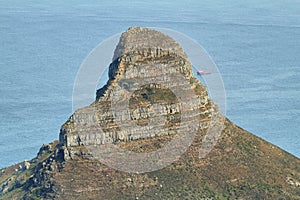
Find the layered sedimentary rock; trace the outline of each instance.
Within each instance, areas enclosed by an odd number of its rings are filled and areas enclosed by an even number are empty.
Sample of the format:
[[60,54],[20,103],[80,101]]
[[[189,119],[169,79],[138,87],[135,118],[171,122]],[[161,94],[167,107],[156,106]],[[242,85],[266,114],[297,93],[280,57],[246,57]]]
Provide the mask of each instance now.
[[[60,135],[60,142],[62,146],[70,147],[107,144],[122,141],[127,141],[173,134],[176,134],[180,125],[181,130],[189,131],[188,124],[199,124],[203,128],[207,127],[212,116],[218,114],[217,108],[209,99],[205,88],[193,75],[192,66],[182,48],[172,38],[157,31],[145,28],[137,27],[133,27],[123,33],[115,50],[112,62],[109,67],[109,79],[106,85],[97,91],[97,99],[92,105],[78,110],[71,117],[62,127]],[[181,128],[186,125],[186,129]]]
[[[191,64],[184,52],[172,38],[153,30],[137,27],[132,27],[122,34],[109,67],[109,79],[106,85],[97,91],[97,97],[94,103],[76,111],[62,127],[59,140],[42,147],[34,159],[0,170],[0,199],[136,199],[300,199],[300,160],[292,155],[235,125],[220,114],[216,105],[208,98],[206,89],[193,75]],[[132,152],[143,156],[162,150],[172,141],[181,136],[195,130],[195,136],[185,150],[169,163],[160,169],[133,173],[112,167],[109,162],[113,160],[122,167],[129,163],[135,171],[135,165],[144,167],[146,163],[136,159],[131,163],[126,155]],[[103,147],[107,145],[115,146],[128,151],[123,154],[107,154],[108,164],[87,150],[94,146]],[[222,134],[214,141],[214,133],[208,137],[207,144],[213,144],[207,153],[207,149],[203,142],[207,135],[208,129],[214,130],[219,124],[223,124]],[[168,156],[150,160],[147,166],[153,161],[158,165],[173,154],[166,150]],[[177,143],[171,148],[178,149]]]

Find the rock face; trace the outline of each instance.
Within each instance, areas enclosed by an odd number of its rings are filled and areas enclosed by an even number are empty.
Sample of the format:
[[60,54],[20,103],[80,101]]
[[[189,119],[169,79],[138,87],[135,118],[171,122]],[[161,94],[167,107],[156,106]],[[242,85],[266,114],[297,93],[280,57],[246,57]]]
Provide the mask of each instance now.
[[[277,147],[259,138],[237,126],[221,115],[217,107],[208,97],[206,89],[193,75],[191,64],[181,47],[171,38],[159,32],[145,28],[133,27],[123,33],[115,51],[112,62],[109,67],[109,79],[106,85],[97,91],[97,97],[94,103],[75,112],[61,128],[59,140],[47,145],[43,145],[34,159],[0,170],[0,199],[115,199],[300,199],[300,160]],[[87,149],[93,146],[104,146],[108,144],[141,154],[156,151],[165,147],[168,141],[191,131],[196,131],[192,142],[185,152],[172,163],[159,170],[143,173],[129,173],[109,167],[93,157]],[[209,127],[214,127],[219,123],[225,124],[221,135],[214,147],[206,157],[199,157],[203,140]],[[120,165],[126,165],[126,161],[120,161]],[[164,161],[159,158],[156,163]]]
[[[204,86],[196,79],[193,76],[192,66],[182,48],[171,38],[157,31],[138,27],[134,27],[129,29],[122,35],[114,53],[113,60],[109,67],[109,80],[105,86],[97,91],[97,100],[92,105],[79,110],[74,113],[66,124],[63,124],[60,135],[60,142],[62,146],[69,147],[96,145],[141,139],[165,135],[174,134],[179,124],[198,123],[200,118],[202,129],[209,125],[204,122],[210,120],[212,116],[218,114],[217,108],[208,98],[207,92]],[[165,118],[166,120],[154,120],[155,117],[159,119]]]

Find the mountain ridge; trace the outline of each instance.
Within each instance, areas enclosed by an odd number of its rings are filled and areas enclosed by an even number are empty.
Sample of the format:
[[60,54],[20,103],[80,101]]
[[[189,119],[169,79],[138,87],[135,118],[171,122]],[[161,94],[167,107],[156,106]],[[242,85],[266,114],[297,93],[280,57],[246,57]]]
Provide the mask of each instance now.
[[[235,125],[221,114],[217,106],[208,98],[207,89],[192,74],[191,64],[183,50],[173,39],[157,31],[139,27],[132,27],[122,34],[109,69],[109,80],[105,86],[97,91],[97,98],[92,105],[77,110],[61,128],[59,140],[47,145],[43,145],[35,159],[4,169],[0,172],[0,199],[136,199],[294,199],[300,199],[300,160],[286,152]],[[138,153],[149,153],[165,148],[169,143],[188,130],[190,124],[199,126],[192,141],[183,154],[177,158],[172,163],[154,171],[135,173],[128,173],[105,165],[89,150],[89,146],[111,144],[126,150]],[[200,159],[199,152],[203,152],[202,144],[208,129],[220,123],[224,124],[224,128],[214,147],[208,150],[207,155]],[[117,112],[123,107],[117,103],[127,98],[128,113]],[[155,110],[164,120],[152,122],[151,117]],[[173,150],[183,147],[181,143],[174,143]],[[128,164],[122,161],[117,167],[122,167]],[[181,125],[187,127],[184,132],[180,132]],[[118,109],[114,113],[109,109],[113,106]],[[134,170],[139,169],[144,166],[135,166]],[[123,121],[116,120],[116,116],[120,117]],[[171,75],[172,80],[165,79]],[[155,77],[155,84],[151,79]],[[161,107],[154,107],[157,103]],[[129,128],[123,124],[130,124]],[[100,128],[103,132],[99,135]]]

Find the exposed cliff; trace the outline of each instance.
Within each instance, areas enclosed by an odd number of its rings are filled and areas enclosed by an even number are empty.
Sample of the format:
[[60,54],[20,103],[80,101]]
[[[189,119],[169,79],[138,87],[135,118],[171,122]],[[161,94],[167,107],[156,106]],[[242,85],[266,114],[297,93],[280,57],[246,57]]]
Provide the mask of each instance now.
[[[198,124],[199,119],[208,121],[213,113],[218,113],[217,109],[208,98],[206,89],[193,75],[191,64],[181,47],[171,38],[157,31],[138,27],[134,27],[122,34],[120,41],[116,48],[112,63],[109,68],[109,80],[105,86],[97,91],[97,100],[90,106],[76,111],[62,128],[60,135],[60,141],[63,146],[70,147],[74,147],[78,146],[78,141],[85,146],[89,145],[111,143],[119,141],[128,141],[157,136],[152,133],[158,133],[158,136],[171,134],[170,126],[165,126],[165,123],[171,123],[177,120],[175,116],[181,114],[178,112],[189,112],[186,116],[190,119],[180,119],[180,121],[193,121]],[[167,114],[173,120],[159,121],[153,126],[148,125],[143,127],[130,126],[130,128],[122,128],[122,124],[130,124],[150,120],[151,115],[153,113],[163,115]],[[153,104],[160,104],[160,107],[153,107]],[[194,95],[189,95],[193,88]],[[174,95],[174,91],[181,94]],[[129,110],[123,108],[128,106]],[[176,98],[181,98],[179,102]],[[114,115],[118,115],[116,120]],[[103,133],[98,132],[103,129]]]
[[[93,104],[76,111],[62,127],[58,141],[42,147],[35,159],[22,163],[18,166],[13,166],[0,171],[0,199],[37,199],[41,198],[58,199],[300,199],[300,160],[290,154],[238,127],[221,115],[217,107],[208,97],[207,90],[193,75],[191,64],[183,50],[173,39],[159,32],[145,28],[133,27],[123,33],[116,48],[112,62],[109,67],[109,80],[105,86],[97,91],[97,98]],[[171,164],[155,171],[142,173],[128,173],[116,170],[101,163],[90,149],[94,146],[115,145],[122,149],[140,153],[149,153],[166,147],[170,141],[192,131],[196,127],[195,136],[186,151]],[[220,123],[224,125],[221,136],[214,147],[205,158],[199,158],[199,152],[203,151],[202,142],[209,127],[216,126]],[[181,148],[185,141],[174,144],[171,148],[176,149]],[[119,165],[126,165],[121,159]],[[157,162],[164,162],[158,158]]]

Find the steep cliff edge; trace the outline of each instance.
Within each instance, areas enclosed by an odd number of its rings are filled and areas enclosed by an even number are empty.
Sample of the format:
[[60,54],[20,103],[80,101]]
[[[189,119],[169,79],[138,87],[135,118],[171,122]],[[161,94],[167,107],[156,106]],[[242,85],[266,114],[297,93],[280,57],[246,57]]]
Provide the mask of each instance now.
[[[208,97],[206,89],[193,75],[191,64],[183,50],[173,39],[157,31],[145,28],[133,27],[123,33],[116,48],[112,62],[109,67],[109,80],[105,86],[97,91],[97,98],[93,104],[76,111],[62,127],[60,133],[59,140],[48,145],[43,145],[36,158],[0,171],[0,199],[158,199],[300,199],[300,160],[290,154],[238,127],[221,115],[217,106]],[[197,125],[195,135],[186,151],[171,164],[154,171],[142,173],[128,173],[106,166],[90,149],[95,146],[114,145],[131,152],[144,153],[153,152],[164,148],[175,138],[179,137],[193,129]],[[199,152],[203,151],[202,142],[209,128],[224,123],[224,128],[214,148],[203,158],[199,158]],[[177,143],[171,148],[178,149],[182,144]],[[119,161],[122,166],[127,164]]]

